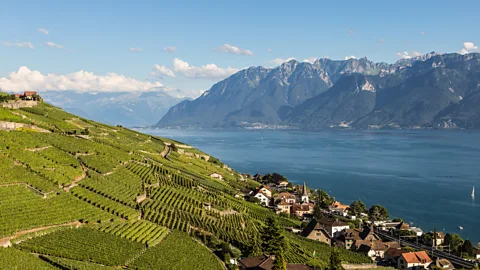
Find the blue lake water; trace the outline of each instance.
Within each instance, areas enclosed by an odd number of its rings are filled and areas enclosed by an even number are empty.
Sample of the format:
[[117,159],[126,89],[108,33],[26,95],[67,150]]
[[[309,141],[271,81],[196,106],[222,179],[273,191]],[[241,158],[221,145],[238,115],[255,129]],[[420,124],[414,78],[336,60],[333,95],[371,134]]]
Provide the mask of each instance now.
[[[357,199],[364,201],[367,205],[378,204],[386,206],[393,217],[400,217],[425,231],[436,229],[460,234],[464,239],[470,239],[475,245],[480,239],[480,131],[447,130],[443,131],[427,130],[362,131],[354,130],[328,130],[316,132],[292,131],[216,131],[194,130],[157,130],[143,129],[142,132],[170,138],[190,144],[220,159],[238,171],[252,174],[257,173],[277,172],[287,177],[290,181],[300,183],[306,180],[308,187],[324,189],[341,202],[348,204]],[[472,186],[477,186],[479,193],[476,200],[471,198]]]

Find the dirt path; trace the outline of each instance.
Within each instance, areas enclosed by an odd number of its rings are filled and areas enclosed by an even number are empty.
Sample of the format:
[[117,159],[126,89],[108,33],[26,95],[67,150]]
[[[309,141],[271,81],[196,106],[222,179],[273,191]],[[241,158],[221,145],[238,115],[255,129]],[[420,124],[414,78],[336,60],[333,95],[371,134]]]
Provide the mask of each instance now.
[[25,149],[25,150],[33,152],[42,151],[47,149],[51,147],[52,146],[44,146],[46,147],[34,148],[29,148]]
[[85,168],[82,163],[82,175],[79,176],[75,178],[69,186],[65,187],[64,186],[64,191],[69,192],[71,188],[75,187],[79,181],[83,180],[86,176],[86,168]]
[[170,151],[170,147],[167,145],[165,145],[165,148],[161,151],[160,155],[164,158],[166,158],[168,155]]
[[68,226],[76,226],[78,227],[82,225],[79,221],[75,221],[75,222],[53,225],[41,227],[31,229],[18,232],[17,232],[12,236],[0,239],[0,246],[6,247],[11,245],[11,240],[27,234],[44,230],[57,227]]

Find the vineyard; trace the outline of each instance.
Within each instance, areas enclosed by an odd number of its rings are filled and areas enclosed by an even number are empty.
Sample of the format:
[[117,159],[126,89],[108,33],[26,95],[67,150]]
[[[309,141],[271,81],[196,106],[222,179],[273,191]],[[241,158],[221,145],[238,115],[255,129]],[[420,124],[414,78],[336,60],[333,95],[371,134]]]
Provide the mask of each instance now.
[[109,266],[122,265],[135,254],[140,252],[145,248],[142,244],[134,242],[106,233],[90,229],[80,228],[78,229],[69,229],[58,231],[53,233],[28,240],[17,245],[17,248],[35,253],[54,256],[62,258],[78,260],[98,263]]
[[[26,265],[39,265],[35,269],[109,269],[129,266],[140,269],[200,269],[223,269],[219,259],[198,241],[210,237],[232,245],[246,253],[260,241],[260,231],[269,217],[274,217],[284,227],[300,227],[301,221],[275,215],[274,211],[233,196],[241,190],[256,188],[256,183],[251,180],[246,180],[237,172],[225,166],[218,160],[198,150],[172,140],[155,137],[120,127],[114,127],[74,116],[50,105],[43,103],[35,107],[13,110],[0,108],[0,120],[26,122],[51,131],[47,133],[20,131],[0,132],[0,239],[11,239],[12,248],[0,249],[0,269],[9,268],[5,265],[16,265],[16,261],[24,260]],[[288,234],[289,249],[286,255],[289,262],[307,263],[321,267],[325,266],[329,255],[328,246]],[[347,251],[341,251],[341,259],[346,262],[357,263],[368,262],[369,258]],[[214,172],[221,174],[224,180],[215,179],[209,176]],[[179,146],[177,152],[167,147],[173,143]],[[37,258],[29,253],[41,254]],[[73,224],[81,228],[69,228]]]
[[189,269],[207,270],[224,269],[221,264],[218,258],[205,247],[191,238],[186,234],[179,232],[173,232],[159,245],[148,250],[134,262],[133,266],[139,269],[170,269],[174,270]]

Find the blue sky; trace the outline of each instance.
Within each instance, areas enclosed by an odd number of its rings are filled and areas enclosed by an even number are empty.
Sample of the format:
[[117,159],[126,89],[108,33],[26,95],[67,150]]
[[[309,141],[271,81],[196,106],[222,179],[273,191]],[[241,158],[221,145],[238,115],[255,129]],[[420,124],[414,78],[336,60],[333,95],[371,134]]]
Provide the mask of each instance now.
[[402,57],[433,51],[444,52],[477,51],[480,40],[479,1],[380,1],[152,1],[1,1],[0,18],[0,88],[17,92],[21,88],[36,88],[98,90],[112,91],[117,89],[130,91],[143,90],[156,86],[181,89],[185,95],[195,96],[216,82],[239,69],[251,66],[274,66],[291,57],[300,60],[325,57],[339,60],[349,56],[366,57],[374,61],[394,62]]

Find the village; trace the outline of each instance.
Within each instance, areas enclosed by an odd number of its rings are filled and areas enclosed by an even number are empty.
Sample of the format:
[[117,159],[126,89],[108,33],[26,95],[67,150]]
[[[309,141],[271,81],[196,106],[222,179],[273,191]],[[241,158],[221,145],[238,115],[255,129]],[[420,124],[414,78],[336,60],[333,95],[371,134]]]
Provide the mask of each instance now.
[[[376,267],[393,267],[399,269],[469,269],[477,266],[480,256],[480,248],[472,246],[469,240],[463,241],[463,245],[459,246],[461,256],[454,255],[452,251],[457,243],[459,236],[447,234],[439,231],[425,232],[420,228],[414,227],[398,218],[390,221],[388,212],[384,207],[376,205],[368,209],[361,201],[355,201],[350,205],[346,205],[330,197],[325,191],[309,189],[306,184],[300,185],[294,185],[281,175],[275,173],[263,176],[259,174],[250,177],[262,185],[244,196],[245,200],[251,201],[270,209],[280,216],[293,217],[302,221],[302,228],[285,228],[288,230],[311,240],[322,242],[331,247],[347,249],[368,256]],[[258,265],[266,265],[271,258],[266,255],[253,258],[247,258],[239,261],[240,269],[269,269]],[[292,264],[291,269],[297,269]]]

